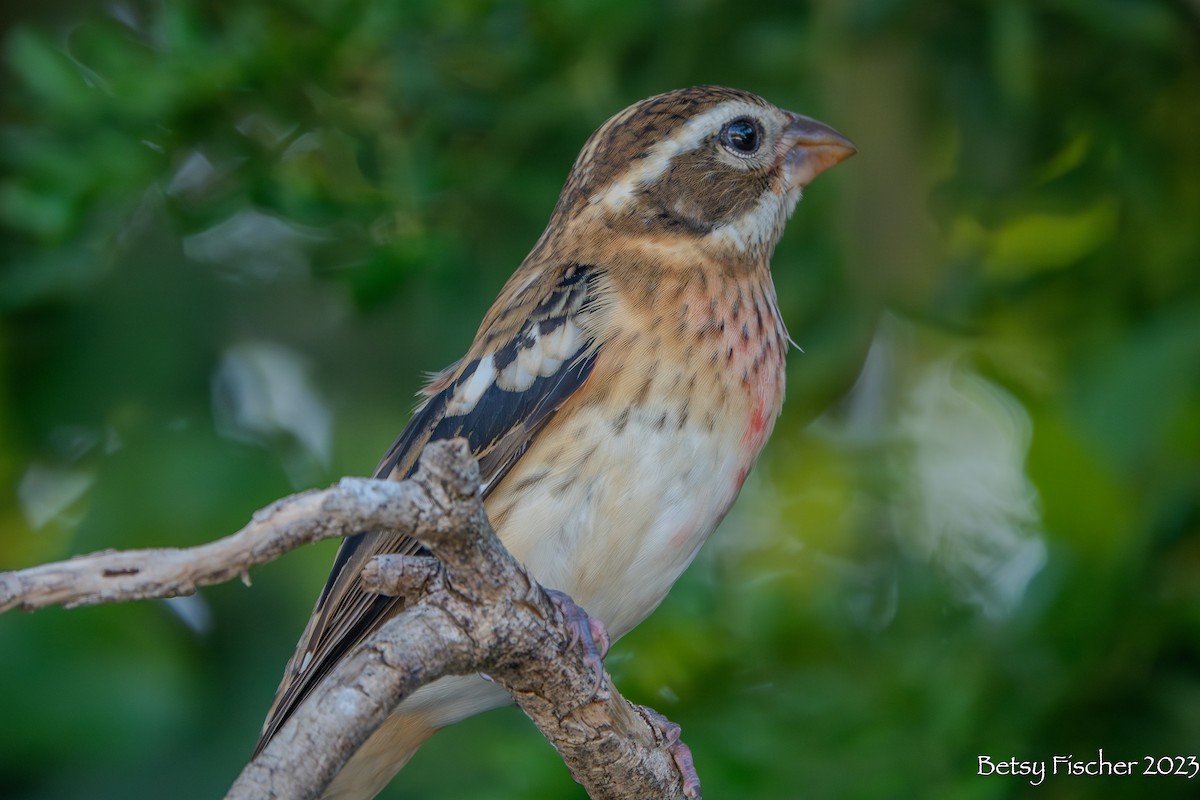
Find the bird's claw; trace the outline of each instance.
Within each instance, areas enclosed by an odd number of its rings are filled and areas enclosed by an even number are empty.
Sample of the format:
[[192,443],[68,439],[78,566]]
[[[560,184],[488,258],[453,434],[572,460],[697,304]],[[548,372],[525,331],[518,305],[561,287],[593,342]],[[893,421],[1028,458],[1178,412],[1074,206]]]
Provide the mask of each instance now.
[[642,706],[637,706],[646,720],[662,739],[680,774],[684,796],[692,800],[701,800],[701,785],[690,748],[681,739],[681,727],[653,709]]
[[546,589],[547,595],[560,611],[571,632],[571,648],[582,644],[585,650],[585,660],[593,669],[596,676],[593,694],[597,693],[603,684],[605,674],[603,663],[611,644],[604,623],[591,616],[568,595],[558,590]]

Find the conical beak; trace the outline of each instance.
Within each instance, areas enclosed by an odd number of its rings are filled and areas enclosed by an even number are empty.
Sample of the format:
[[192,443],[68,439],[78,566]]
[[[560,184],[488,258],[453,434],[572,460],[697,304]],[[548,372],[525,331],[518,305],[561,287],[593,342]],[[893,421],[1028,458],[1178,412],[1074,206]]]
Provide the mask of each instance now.
[[789,185],[796,188],[803,187],[824,171],[856,153],[856,147],[852,142],[832,128],[816,120],[789,112],[793,120],[784,130],[782,143],[786,150],[785,163]]

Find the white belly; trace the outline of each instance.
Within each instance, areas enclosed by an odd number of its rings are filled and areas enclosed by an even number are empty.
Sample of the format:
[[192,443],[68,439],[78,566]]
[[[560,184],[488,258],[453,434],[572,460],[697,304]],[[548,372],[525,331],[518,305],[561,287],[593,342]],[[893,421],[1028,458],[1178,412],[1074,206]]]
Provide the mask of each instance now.
[[707,431],[697,420],[679,426],[678,415],[645,408],[633,409],[619,431],[604,411],[592,406],[575,413],[555,439],[541,443],[521,460],[531,466],[508,477],[506,484],[514,486],[537,470],[547,473],[520,493],[520,499],[495,498],[506,510],[497,524],[504,543],[544,586],[564,591],[592,615],[605,623],[613,640],[632,629],[658,605],[730,507],[754,458],[740,447],[740,429],[730,425],[729,435]]

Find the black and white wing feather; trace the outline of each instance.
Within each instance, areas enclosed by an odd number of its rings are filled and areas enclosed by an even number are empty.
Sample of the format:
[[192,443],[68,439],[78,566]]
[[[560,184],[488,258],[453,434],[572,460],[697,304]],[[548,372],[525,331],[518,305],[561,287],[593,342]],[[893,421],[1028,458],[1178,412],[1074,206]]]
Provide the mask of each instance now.
[[[424,392],[428,397],[377,467],[375,478],[406,477],[414,470],[418,456],[428,442],[461,436],[467,439],[481,469],[484,498],[491,493],[526,450],[537,433],[586,381],[601,349],[589,321],[600,304],[602,271],[594,267],[570,264],[559,270],[554,281],[536,280],[541,270],[523,269],[514,275],[485,319],[467,357],[434,378]],[[256,751],[260,751],[311,691],[346,652],[400,610],[397,599],[365,592],[358,581],[363,566],[378,553],[419,553],[420,543],[400,533],[364,532],[344,540],[306,630],[287,669],[265,723]]]

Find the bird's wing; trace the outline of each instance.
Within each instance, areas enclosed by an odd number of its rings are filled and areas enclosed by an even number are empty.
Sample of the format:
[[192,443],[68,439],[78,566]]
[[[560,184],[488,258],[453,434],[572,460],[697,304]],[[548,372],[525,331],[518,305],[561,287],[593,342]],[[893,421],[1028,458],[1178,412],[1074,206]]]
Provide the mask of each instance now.
[[[527,449],[534,436],[587,380],[601,346],[588,322],[599,304],[601,270],[592,267],[571,264],[557,271],[556,280],[524,281],[519,270],[485,319],[466,358],[432,378],[424,393],[428,397],[377,467],[375,478],[406,477],[414,471],[418,456],[428,442],[460,436],[466,438],[481,469],[483,494],[486,498]],[[266,720],[255,753],[260,751],[319,682],[345,654],[399,610],[397,599],[363,591],[358,578],[365,563],[380,553],[419,553],[420,543],[401,533],[363,532],[344,540],[310,620],[284,676]]]

